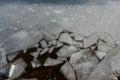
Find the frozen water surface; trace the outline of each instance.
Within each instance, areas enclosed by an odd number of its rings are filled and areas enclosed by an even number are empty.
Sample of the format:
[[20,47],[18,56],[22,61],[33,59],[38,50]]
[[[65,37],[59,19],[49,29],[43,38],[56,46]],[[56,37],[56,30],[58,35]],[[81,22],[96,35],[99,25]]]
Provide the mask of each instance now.
[[[0,39],[3,44],[4,42],[3,47],[7,46],[4,44],[8,43],[12,43],[11,42],[9,38],[13,35],[18,35],[18,32],[21,32],[22,30],[26,31],[26,34],[28,34],[29,36],[26,36],[26,39],[28,37],[32,35],[29,35],[29,33],[31,31],[39,31],[43,29],[43,30],[47,31],[53,35],[54,36],[58,34],[62,29],[66,29],[71,30],[77,33],[84,35],[88,35],[92,33],[97,32],[103,31],[104,32],[108,32],[112,35],[114,35],[116,41],[119,43],[119,39],[117,35],[119,35],[119,18],[120,11],[119,10],[120,4],[119,6],[120,2],[119,0],[64,0],[66,1],[62,0],[10,0],[12,1],[6,0],[0,0],[0,34]],[[15,44],[18,42],[15,42],[11,44]],[[25,36],[25,35],[21,35],[18,37],[22,36]],[[27,42],[26,45],[28,45]]]
[[[67,76],[68,79],[77,79],[74,72],[72,77],[71,74],[65,74],[68,72],[75,71],[70,64],[69,61],[70,56],[66,58],[67,57],[59,57],[58,58],[56,54],[53,53],[58,53],[58,49],[64,46],[70,47],[71,46],[75,47],[79,51],[82,49],[89,49],[93,54],[95,50],[96,52],[100,52],[96,48],[98,47],[103,50],[98,43],[99,43],[100,39],[104,44],[112,46],[116,46],[120,44],[120,26],[119,28],[120,22],[120,18],[119,16],[120,12],[119,7],[120,9],[120,1],[118,0],[0,0],[0,48],[4,50],[4,52],[0,52],[1,57],[0,55],[0,60],[4,60],[4,62],[0,61],[0,67],[3,67],[7,62],[5,55],[13,52],[18,51],[24,50],[29,48],[32,47],[36,48],[35,46],[38,42],[39,44],[37,47],[38,48],[44,52],[40,52],[40,55],[35,54],[35,55],[40,57],[41,55],[44,60],[44,61],[39,60],[44,63],[47,59],[55,58],[52,60],[56,61],[60,61],[58,60],[60,59],[66,59],[60,62],[67,60],[65,67],[63,67],[63,73]],[[82,78],[83,76],[82,80],[85,80],[86,78],[94,80],[94,77],[98,70],[99,71],[103,67],[103,71],[104,70],[106,66],[103,66],[106,63],[108,59],[104,57],[108,54],[104,55],[103,56],[102,52],[98,55],[96,55],[96,60],[98,57],[98,61],[101,61],[102,58],[103,59],[103,63],[101,62],[98,67],[88,78],[89,71],[83,75],[81,71]],[[74,37],[66,36],[63,32],[64,37],[60,38],[62,39],[59,43],[60,32],[64,30],[67,30],[71,32],[66,33],[70,35],[73,33],[77,33],[75,34],[80,35],[78,38],[75,35]],[[20,55],[28,56],[30,57],[31,62],[26,62],[28,66],[31,63],[35,63],[35,62],[31,60],[33,56],[31,58],[30,55],[22,54]],[[76,41],[76,43],[84,45],[85,46],[80,47],[75,44],[76,45],[70,45],[74,43],[70,42],[71,41]],[[50,40],[57,40],[55,45],[48,44]],[[54,49],[49,53],[49,48],[45,51],[44,51],[46,47],[52,47]],[[69,71],[64,71],[65,68],[66,69],[66,65],[70,65],[69,66],[71,70]],[[84,68],[84,65],[80,64],[77,67]],[[46,42],[42,42],[43,44],[39,43],[40,39]],[[97,32],[101,32],[103,34],[96,34]],[[117,62],[115,69],[119,66]],[[52,64],[56,64],[57,63],[52,63],[52,61],[48,62]],[[94,70],[95,67],[89,67],[93,70]],[[13,59],[12,54],[9,59]],[[71,55],[75,52],[70,51]],[[99,60],[99,56],[101,56],[103,57]],[[19,67],[20,66],[16,64],[16,68]],[[15,75],[17,75],[17,76],[22,73],[21,72]],[[109,75],[112,76],[116,77],[116,75]],[[90,36],[93,34],[94,38]],[[115,63],[114,59],[113,61],[113,65]],[[28,52],[27,51],[23,53],[30,53]],[[79,80],[80,77],[78,75],[78,80]],[[67,54],[63,53],[61,54],[65,55]],[[22,56],[20,56],[24,59],[26,59]],[[93,66],[92,62],[91,64],[90,62],[91,66]],[[107,76],[106,79],[110,79]],[[40,44],[43,46],[41,47],[40,48]],[[103,47],[107,47],[106,46],[103,45]],[[107,50],[107,48],[103,49]],[[59,59],[57,60],[53,60],[55,59]],[[79,60],[83,60],[85,59],[81,59]],[[22,67],[20,68],[24,70]],[[91,59],[89,56],[90,60],[91,60],[92,56]],[[88,68],[84,69],[87,70]],[[81,39],[82,36],[82,41]],[[70,43],[68,44],[65,43]],[[93,48],[92,50],[90,49]],[[14,70],[17,71],[16,69]],[[81,72],[76,72],[79,73]],[[1,75],[0,78],[1,80]]]

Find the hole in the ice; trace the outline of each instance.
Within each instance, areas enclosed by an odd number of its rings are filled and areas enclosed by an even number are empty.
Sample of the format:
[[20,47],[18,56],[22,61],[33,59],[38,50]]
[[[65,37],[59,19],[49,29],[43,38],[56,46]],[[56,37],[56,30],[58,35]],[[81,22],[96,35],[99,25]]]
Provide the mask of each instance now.
[[120,80],[120,76],[116,78],[118,78],[118,80]]

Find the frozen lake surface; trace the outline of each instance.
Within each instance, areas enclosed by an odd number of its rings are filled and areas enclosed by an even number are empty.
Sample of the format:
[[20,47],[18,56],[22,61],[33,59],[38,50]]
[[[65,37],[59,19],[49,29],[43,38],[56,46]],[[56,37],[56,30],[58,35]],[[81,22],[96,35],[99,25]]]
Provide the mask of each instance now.
[[[4,75],[12,80],[18,77],[26,71],[30,71],[30,68],[33,72],[35,68],[37,70],[41,70],[45,71],[43,67],[47,67],[55,69],[57,64],[62,66],[56,71],[61,71],[64,76],[69,80],[84,80],[118,80],[120,77],[120,56],[119,52],[120,46],[118,46],[120,43],[120,1],[118,0],[0,0],[0,79],[3,79]],[[50,75],[45,72],[45,74],[47,77]],[[36,77],[41,80],[42,76]],[[51,69],[46,71],[52,71]],[[63,78],[65,77],[60,77]],[[37,79],[32,79],[35,80]]]
[[89,35],[95,32],[107,32],[111,34],[114,38],[117,43],[120,43],[120,35],[119,37],[120,31],[120,26],[119,28],[120,22],[120,9],[119,11],[120,5],[120,1],[118,0],[0,0],[0,42],[1,47],[5,48],[7,52],[12,52],[15,50],[17,50],[25,48],[32,45],[38,41],[41,37],[41,35],[40,31],[42,30],[46,31],[54,37],[63,29],[71,30],[72,31],[76,33],[78,33],[82,35]]

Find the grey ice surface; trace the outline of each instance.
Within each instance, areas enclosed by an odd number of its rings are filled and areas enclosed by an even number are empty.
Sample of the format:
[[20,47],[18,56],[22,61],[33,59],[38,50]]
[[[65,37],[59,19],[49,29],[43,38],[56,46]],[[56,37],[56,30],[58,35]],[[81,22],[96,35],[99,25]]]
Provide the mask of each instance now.
[[[44,35],[49,36],[49,40],[50,38],[54,38],[62,29],[68,29],[82,35],[88,35],[95,32],[101,32],[99,31],[106,32],[107,32],[114,36],[116,38],[114,38],[117,43],[120,43],[120,39],[119,32],[120,28],[119,27],[120,23],[119,22],[120,17],[119,19],[120,10],[119,12],[120,4],[119,6],[120,2],[119,0],[49,0],[51,1],[47,0],[0,0],[0,46],[4,48],[6,48],[5,49],[7,53],[19,50],[20,49],[27,48],[30,46],[31,46],[41,39],[41,33]],[[49,35],[45,35],[48,33],[49,33]]]
[[[83,42],[84,43],[84,47],[88,47],[97,42],[98,37],[102,39],[105,39],[106,42],[109,46],[114,45],[114,42],[118,44],[119,46],[120,42],[120,18],[119,16],[120,12],[119,7],[120,9],[120,0],[0,0],[0,51],[0,68],[1,68],[7,64],[5,54],[9,54],[15,51],[26,49],[33,46],[36,46],[36,44],[39,40],[43,39],[47,41],[57,38],[58,34],[63,30],[68,30],[81,35],[86,37]],[[93,68],[92,64],[87,67],[85,66],[92,63],[87,62],[82,64],[77,65],[78,67],[76,68],[77,72],[85,76],[82,76],[82,79],[85,80],[87,75],[87,78],[89,74],[90,76],[89,76],[88,80],[99,80],[103,79],[109,80],[112,75],[108,72],[111,72],[109,68],[110,66],[115,65],[116,67],[110,69],[119,69],[119,62],[120,61],[115,58],[119,58],[119,55],[112,59],[106,58],[105,55],[99,53],[98,55],[97,53],[98,58],[103,59],[103,60],[93,72],[91,75],[90,75],[89,71],[85,73],[86,69]],[[63,37],[66,42],[70,44],[72,44],[69,50],[67,52],[71,54],[64,54],[63,52],[68,48],[68,46],[63,49],[63,51],[58,58],[58,60],[66,60],[65,56],[71,57],[70,56],[77,51],[73,45],[72,39],[71,41],[68,35]],[[70,63],[67,63],[62,66],[61,70],[64,74],[69,80],[75,80],[75,73],[73,73],[73,70],[69,64]],[[100,45],[102,46],[99,46],[99,50],[105,52],[112,48],[104,46]],[[16,68],[21,67],[21,72],[15,75],[14,77],[19,75],[23,72],[26,65],[22,66],[18,62],[18,66],[16,66]],[[40,53],[41,55],[50,50],[47,48],[44,51]],[[57,42],[57,46],[59,46],[63,45],[62,40],[61,42]],[[105,32],[97,34],[97,37],[93,35],[92,37],[91,34],[95,34],[97,32]],[[76,35],[75,40],[83,38],[77,36]],[[35,67],[38,64],[33,61],[34,65],[31,66]],[[82,73],[77,69],[81,68],[80,69],[84,68]],[[43,47],[47,47],[47,45],[43,41]],[[112,65],[110,65],[109,60],[112,60]],[[100,71],[101,75],[96,74]],[[79,80],[81,77],[81,75],[78,75]],[[89,34],[89,39],[85,36],[88,36]],[[94,67],[96,66],[98,64],[96,63]],[[86,58],[86,56],[82,58],[84,60],[83,58]],[[118,62],[117,64],[113,64],[117,62]],[[107,36],[105,33],[108,33]],[[35,56],[39,56],[37,55],[32,55]],[[71,73],[72,74],[67,74],[67,73]],[[119,48],[117,51],[119,52]],[[12,57],[9,58],[12,59]],[[105,59],[102,58],[105,57]],[[76,44],[75,42],[74,45]],[[102,65],[107,65],[105,66]],[[16,71],[18,70],[17,68]]]
[[119,61],[120,57],[119,59],[120,55],[120,51],[119,53],[120,46],[116,48],[109,53],[105,58],[97,67],[93,72],[88,78],[87,80],[115,80],[111,78],[114,78],[112,77],[113,75],[117,77],[119,77],[116,75],[119,75],[120,67],[120,62],[119,64],[120,60]]
[[76,80],[74,70],[68,62],[67,62],[61,67],[60,71],[61,69],[61,71],[65,76],[68,80]]
[[52,66],[57,65],[63,63],[63,61],[53,59],[49,58],[48,58],[44,64],[44,66]]
[[[93,56],[89,50],[82,50],[82,51],[75,53],[71,56],[70,61],[71,64],[76,71],[77,73],[78,80],[86,80],[88,77],[97,66],[99,62],[96,57],[97,56]],[[70,74],[69,72],[68,74]]]

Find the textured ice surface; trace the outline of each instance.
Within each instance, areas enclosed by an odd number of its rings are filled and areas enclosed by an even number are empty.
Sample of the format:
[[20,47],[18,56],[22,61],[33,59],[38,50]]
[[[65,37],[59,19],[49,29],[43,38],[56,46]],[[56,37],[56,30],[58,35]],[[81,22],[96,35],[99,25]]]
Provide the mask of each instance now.
[[[27,65],[31,66],[32,67],[38,67],[36,62],[31,59],[38,57],[42,58],[37,61],[42,62],[42,66],[47,59],[48,57],[64,61],[69,60],[70,57],[73,56],[76,51],[74,53],[73,47],[74,45],[74,49],[78,49],[77,51],[79,51],[86,48],[91,50],[90,51],[91,55],[95,56],[96,56],[95,60],[96,62],[96,57],[99,61],[100,63],[98,66],[95,70],[93,69],[93,65],[94,61],[92,62],[91,59],[92,57],[87,58],[85,55],[82,59],[82,61],[80,57],[80,62],[89,61],[88,58],[91,62],[87,62],[79,64],[76,65],[78,66],[76,69],[79,74],[77,78],[79,80],[83,79],[84,80],[89,76],[88,80],[99,80],[103,79],[108,80],[112,77],[118,77],[119,73],[119,59],[119,55],[113,58],[114,59],[105,58],[108,56],[101,53],[99,55],[94,53],[97,52],[102,51],[108,54],[113,48],[120,44],[119,28],[120,22],[119,24],[120,18],[119,19],[120,10],[119,12],[120,4],[119,6],[120,2],[119,0],[33,0],[10,0],[12,1],[6,0],[0,0],[0,47],[2,50],[0,53],[0,69],[7,64],[7,62],[11,61],[11,59],[15,58],[16,55],[12,56],[12,52],[16,51],[23,50],[24,53],[28,53],[30,55],[24,54],[22,53],[21,55],[16,57],[21,57],[26,61]],[[72,33],[66,36],[64,36],[61,42],[57,41],[57,48],[61,47],[65,48],[61,46],[68,46],[63,50],[61,58],[59,55],[53,54],[55,53],[59,53],[56,49],[52,51],[48,48],[43,49],[45,47],[51,47],[51,44],[47,45],[47,44],[43,42],[42,44],[42,52],[38,50],[39,54],[36,54],[32,55],[24,49],[27,49],[34,46],[35,47],[38,42],[42,39],[46,41],[46,42],[50,41],[54,39],[59,40],[58,38],[59,34],[63,29],[67,30],[71,30],[67,34],[71,32],[78,33],[76,34],[78,35],[70,38],[70,37]],[[63,72],[66,77],[71,80],[75,80],[74,69],[70,68],[72,70],[64,72]],[[112,67],[113,71],[117,69],[116,73],[111,75],[108,74],[112,72],[111,69],[107,69],[112,65]],[[84,36],[83,43],[81,40],[82,38],[77,36],[81,35]],[[100,39],[104,42],[102,44],[98,44]],[[24,56],[30,57],[31,58],[27,59],[31,61],[27,61]],[[6,58],[5,54],[11,54],[11,55]],[[67,48],[72,46],[71,50],[66,50]],[[90,75],[90,74],[91,70],[95,71]],[[109,65],[109,60],[112,60],[110,64]],[[74,40],[78,41],[80,42],[73,42]],[[52,47],[56,47],[56,45],[52,45]],[[25,69],[21,68],[21,72]],[[78,60],[73,60],[73,62],[77,61]],[[67,53],[67,55],[65,51],[69,51]],[[86,68],[86,65],[90,65],[88,66]],[[95,64],[94,68],[97,65]],[[77,69],[81,69],[80,71]],[[39,47],[41,46],[36,46]],[[101,60],[102,57],[102,62]]]
[[89,80],[111,80],[111,76],[113,75],[117,77],[119,77],[119,68],[120,70],[119,65],[120,67],[119,62],[120,60],[119,59],[120,55],[119,48],[118,46],[117,48],[112,50],[105,58],[104,60],[103,58],[103,60],[93,72],[88,79]]
[[[16,50],[26,48],[29,46],[26,45],[32,45],[35,41],[36,43],[38,38],[39,40],[41,38],[37,36],[34,36],[38,33],[36,32],[40,32],[44,35],[45,35],[50,37],[46,39],[49,39],[54,38],[63,28],[66,29],[68,29],[80,34],[84,35],[88,35],[93,33],[102,31],[103,32],[107,32],[111,34],[114,38],[117,43],[119,43],[120,39],[119,41],[119,12],[120,2],[117,0],[74,0],[76,1],[70,0],[65,1],[51,0],[53,1],[45,0],[40,1],[34,0],[36,1],[28,0],[21,0],[23,1],[15,0],[10,1],[6,0],[0,0],[0,25],[1,23],[0,30],[0,34],[1,32],[0,39],[1,43],[3,43],[2,47],[3,46],[8,52],[13,52],[11,47],[10,46],[13,45],[12,47],[17,46],[17,49],[13,49]],[[27,39],[30,38],[29,40],[23,39],[21,40],[23,41],[16,39],[11,39],[11,37],[19,34],[20,33],[24,34],[26,35],[21,35],[21,37],[26,36]],[[22,46],[18,44],[22,42],[27,46]],[[43,31],[39,31],[42,29],[45,30]],[[32,40],[34,39],[32,38],[37,38],[37,39]],[[47,31],[48,32],[44,32],[44,31]]]
[[[20,50],[16,52],[7,54],[5,53],[3,53],[7,55],[3,55],[7,65],[5,67],[1,68],[1,72],[0,76],[3,78],[7,77],[8,78],[13,79],[20,78],[22,74],[26,73],[30,73],[27,71],[36,69],[35,70],[40,68],[44,69],[44,67],[54,67],[60,65],[59,69],[65,77],[69,80],[85,80],[91,76],[95,76],[94,73],[95,71],[100,69],[101,68],[97,69],[99,66],[99,65],[103,64],[106,59],[107,55],[108,57],[110,53],[118,45],[113,44],[109,44],[112,42],[107,42],[107,40],[103,39],[104,35],[103,35],[100,37],[98,37],[98,33],[94,34],[92,34],[89,36],[83,37],[83,40],[80,39],[82,38],[77,38],[79,39],[75,41],[75,36],[76,34],[72,32],[65,30],[63,30],[63,31],[59,33],[57,38],[55,39],[50,40],[50,41],[43,38],[39,40],[39,42],[34,46],[27,49]],[[107,75],[109,76],[106,77],[112,76],[113,78],[113,76],[117,78],[116,73],[117,70],[117,75],[118,75],[119,67],[119,60],[117,64],[116,58],[119,58],[119,56],[117,56],[111,61],[112,67],[110,72],[109,70]],[[79,46],[76,46],[80,44],[84,45],[83,47]],[[111,73],[115,74],[115,75],[108,75],[110,73]],[[85,46],[86,43],[90,45]],[[107,65],[107,67],[110,67],[110,65]],[[20,39],[25,37],[23,36]],[[108,60],[109,60],[109,56],[107,59]],[[64,37],[60,37],[64,35]],[[77,42],[73,44],[73,42]],[[72,36],[70,36],[71,34],[72,33]],[[33,75],[36,76],[37,74]],[[39,79],[38,77],[35,78]],[[95,79],[97,78],[92,77]],[[105,66],[103,65],[102,65],[103,67]],[[59,47],[58,45],[59,42]],[[22,33],[24,33],[23,31]],[[115,64],[115,68],[114,66]],[[19,70],[20,68],[20,72]],[[33,72],[32,74],[34,74]],[[69,38],[66,38],[67,37]],[[89,39],[91,40],[88,40]],[[69,43],[70,42],[72,43]]]

